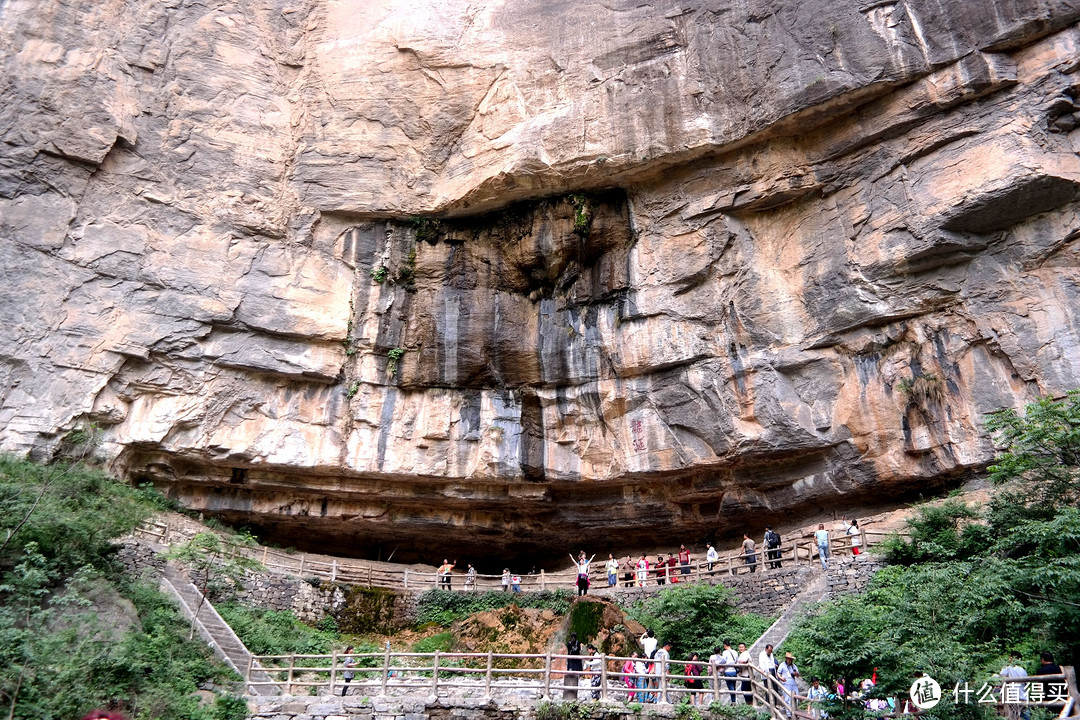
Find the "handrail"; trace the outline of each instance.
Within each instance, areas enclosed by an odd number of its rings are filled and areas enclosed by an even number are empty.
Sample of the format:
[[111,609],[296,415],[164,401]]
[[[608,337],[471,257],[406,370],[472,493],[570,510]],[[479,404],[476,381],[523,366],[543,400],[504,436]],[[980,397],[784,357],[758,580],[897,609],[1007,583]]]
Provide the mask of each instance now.
[[[495,590],[503,588],[501,575],[478,574],[470,585],[466,573],[452,572],[448,580],[436,572],[420,572],[407,567],[387,568],[347,559],[333,558],[329,561],[311,558],[304,554],[291,554],[263,546],[256,549],[234,547],[234,551],[258,561],[271,572],[302,577],[316,577],[335,582],[360,586],[420,590],[440,587],[454,591]],[[774,563],[813,566],[817,561],[817,547],[812,535],[789,541],[772,550],[760,546],[756,548],[753,563],[740,550],[725,553],[712,563],[700,558],[685,566],[648,567],[643,585],[654,587],[661,578],[670,583],[710,581],[722,576],[735,576],[768,569]],[[576,588],[577,571],[571,570],[550,572],[542,570],[536,575],[520,575],[520,591],[539,591]],[[147,521],[133,531],[132,536],[140,536],[165,545],[190,539],[196,533],[158,521]],[[830,552],[835,556],[852,556],[852,536],[842,535],[830,538]],[[606,588],[607,578],[603,562],[594,561],[590,567],[590,582]],[[862,550],[866,549],[892,534],[865,529],[862,533]],[[632,585],[639,586],[637,571],[620,562],[619,574],[633,573]],[[616,585],[625,587],[625,581],[618,577]],[[767,557],[770,552],[780,553],[777,557]]]
[[[342,690],[343,682],[338,679],[344,669],[354,674],[348,686],[358,692],[376,690],[384,696],[389,689],[423,690],[427,694],[437,695],[449,689],[483,687],[489,699],[494,691],[529,689],[540,691],[547,700],[554,694],[587,692],[602,700],[633,699],[643,702],[673,703],[684,694],[718,701],[730,695],[742,698],[742,702],[767,708],[776,720],[789,718],[787,695],[777,689],[776,681],[751,664],[734,664],[738,676],[730,677],[719,674],[718,667],[706,661],[649,659],[607,655],[522,654],[485,652],[393,652],[389,650],[382,652],[317,655],[304,654],[255,656],[269,680],[261,682],[245,678],[250,686],[275,683],[291,694],[299,688],[325,689],[330,695]],[[624,673],[623,666],[629,660],[645,664],[645,672]],[[581,660],[583,670],[565,669],[567,659]],[[702,681],[700,689],[686,686],[687,681]],[[346,669],[342,660],[350,656],[355,664]],[[686,673],[688,665],[700,668],[696,675]],[[498,661],[513,661],[502,667]],[[632,685],[625,684],[628,677],[634,681]],[[589,684],[578,684],[585,677]],[[328,661],[321,664],[308,661]]]

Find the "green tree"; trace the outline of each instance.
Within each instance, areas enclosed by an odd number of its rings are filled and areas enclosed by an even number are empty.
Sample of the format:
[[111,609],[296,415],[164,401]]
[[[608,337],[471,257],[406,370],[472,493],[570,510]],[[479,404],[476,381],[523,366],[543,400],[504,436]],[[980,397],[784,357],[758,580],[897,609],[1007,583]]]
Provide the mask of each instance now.
[[[1074,664],[1080,656],[1076,644],[1080,634],[1080,538],[1080,394],[1073,392],[1063,399],[1043,398],[1027,406],[1023,415],[1009,409],[991,415],[986,427],[993,431],[1003,451],[989,471],[994,482],[1009,484],[996,493],[988,508],[970,507],[954,501],[921,507],[908,524],[910,540],[891,539],[888,556],[899,563],[880,570],[863,594],[841,597],[820,606],[799,624],[783,647],[802,658],[804,673],[831,679],[844,676],[850,685],[878,670],[880,695],[904,695],[916,671],[926,672],[947,688],[958,682],[980,683],[1001,669],[1010,650],[1019,651],[1033,672],[1038,651],[1051,650],[1062,664]],[[956,705],[948,698],[926,715],[943,718],[973,717],[987,712],[980,705]],[[842,708],[829,715],[841,717]]]
[[630,617],[653,631],[661,641],[670,640],[679,655],[694,652],[706,652],[725,641],[753,643],[771,623],[771,619],[751,614],[739,614],[733,604],[731,591],[726,586],[703,583],[691,583],[673,586],[654,597],[635,604],[628,613]]

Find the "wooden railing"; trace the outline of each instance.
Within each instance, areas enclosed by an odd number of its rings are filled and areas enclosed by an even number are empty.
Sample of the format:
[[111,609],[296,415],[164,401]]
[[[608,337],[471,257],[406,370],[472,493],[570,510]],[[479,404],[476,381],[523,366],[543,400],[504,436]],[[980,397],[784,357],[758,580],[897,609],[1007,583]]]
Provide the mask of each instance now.
[[[289,695],[299,689],[332,695],[343,691],[365,695],[420,694],[427,696],[445,695],[456,689],[483,690],[485,699],[522,690],[534,690],[542,700],[557,697],[637,702],[676,703],[684,696],[697,697],[706,703],[738,701],[768,710],[776,720],[787,719],[788,698],[776,682],[752,665],[733,665],[742,675],[727,678],[706,661],[647,659],[603,655],[591,657],[554,654],[460,653],[445,652],[425,653],[392,652],[388,647],[383,653],[257,656],[253,658],[272,679],[260,683],[245,676],[247,685],[274,684]],[[645,663],[653,672],[625,673],[622,668],[627,660]],[[577,671],[566,670],[566,661],[573,657],[582,661],[586,669]],[[687,681],[702,680],[702,688],[686,687]],[[685,673],[690,665],[699,669],[695,676]],[[347,657],[356,664],[346,668]],[[352,678],[346,682],[345,672],[352,672]]]
[[[235,551],[257,560],[269,571],[300,577],[316,577],[339,583],[368,587],[399,588],[419,591],[439,587],[455,591],[498,590],[502,588],[502,575],[477,574],[470,584],[465,573],[456,570],[448,579],[433,572],[420,572],[407,567],[389,567],[349,559],[312,557],[302,553],[292,554],[263,547],[254,550],[236,547]],[[668,583],[693,582],[768,570],[775,562],[784,567],[813,565],[819,562],[816,542],[811,536],[784,543],[774,551],[780,555],[774,559],[767,556],[770,551],[759,546],[752,561],[742,552],[727,552],[711,563],[698,559],[685,566],[665,567],[663,577],[657,567],[649,566],[644,585],[655,586],[662,577]],[[517,587],[523,592],[576,588],[577,574],[574,570],[551,572],[540,570],[537,574],[521,575]],[[191,530],[174,528],[166,523],[154,521],[142,524],[132,535],[165,545],[189,540],[194,534]],[[841,535],[830,539],[830,551],[833,556],[852,556],[852,536]],[[608,582],[603,561],[594,561],[590,566],[591,587],[606,587]],[[890,534],[864,530],[862,534],[862,551],[877,544]],[[623,577],[627,570],[621,563],[617,578],[617,586],[627,586]],[[632,569],[635,578],[628,585],[639,586],[636,569]]]

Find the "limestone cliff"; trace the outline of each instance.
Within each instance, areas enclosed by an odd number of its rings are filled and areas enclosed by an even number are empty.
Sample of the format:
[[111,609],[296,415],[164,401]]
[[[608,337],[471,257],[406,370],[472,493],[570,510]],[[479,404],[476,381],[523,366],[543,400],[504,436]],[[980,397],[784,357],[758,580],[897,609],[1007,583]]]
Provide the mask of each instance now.
[[10,0],[0,5],[0,274],[0,449],[48,457],[70,446],[73,429],[100,428],[102,454],[120,473],[164,485],[185,503],[293,542],[360,554],[398,546],[401,560],[430,550],[511,557],[573,545],[625,547],[672,536],[695,538],[742,523],[940,486],[986,464],[992,449],[980,423],[984,412],[1080,386],[1077,238],[1080,234],[1080,6],[1073,0],[613,0],[255,0],[239,3],[187,0]]

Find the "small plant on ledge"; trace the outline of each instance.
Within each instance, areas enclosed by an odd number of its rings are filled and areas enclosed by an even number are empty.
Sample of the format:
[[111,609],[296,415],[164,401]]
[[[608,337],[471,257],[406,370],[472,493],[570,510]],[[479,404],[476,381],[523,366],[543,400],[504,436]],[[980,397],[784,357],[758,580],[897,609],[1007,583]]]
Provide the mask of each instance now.
[[380,284],[386,281],[389,275],[389,271],[385,266],[380,264],[372,268],[370,272],[371,277],[374,282]]
[[395,377],[397,370],[399,361],[405,352],[403,348],[391,348],[388,353],[388,361],[386,370],[389,377]]
[[933,401],[941,401],[944,393],[941,379],[931,374],[920,374],[914,376],[911,380],[903,379],[897,385],[898,391],[910,400],[924,404]]

